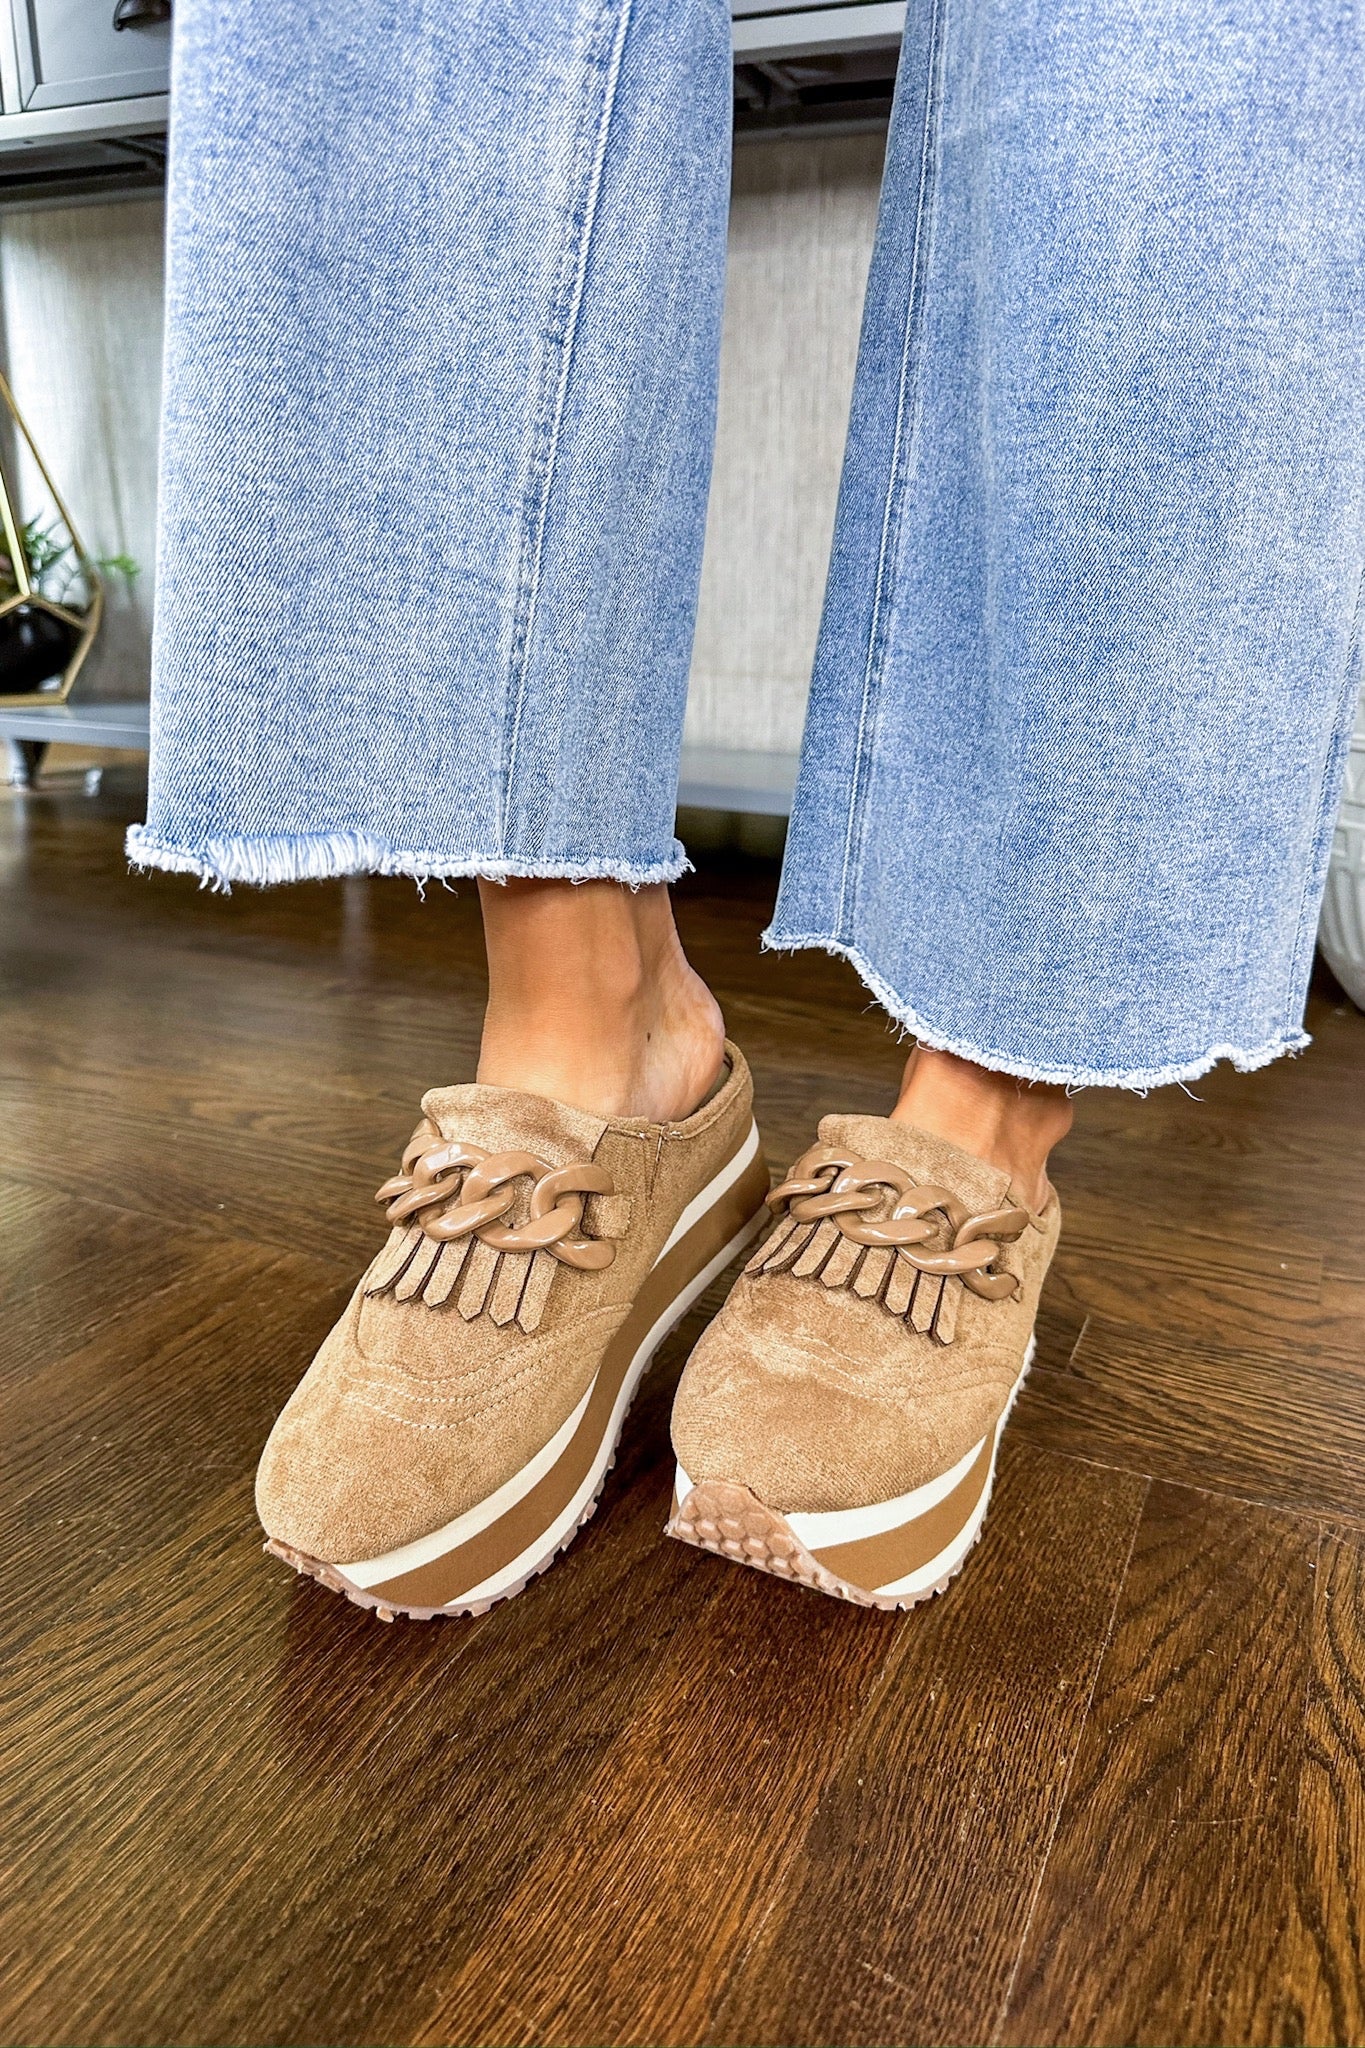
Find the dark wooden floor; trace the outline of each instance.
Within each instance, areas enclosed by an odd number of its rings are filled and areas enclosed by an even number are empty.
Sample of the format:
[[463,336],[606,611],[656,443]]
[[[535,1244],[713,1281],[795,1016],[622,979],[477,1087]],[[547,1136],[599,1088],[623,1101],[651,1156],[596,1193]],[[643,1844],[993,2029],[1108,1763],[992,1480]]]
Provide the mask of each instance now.
[[[0,801],[3,1656],[0,2040],[27,2043],[1365,2043],[1365,1020],[1330,989],[1315,998],[1307,1057],[1149,1098],[1088,1094],[1057,1173],[1070,1223],[1047,1299],[1040,1360],[1011,1428],[985,1543],[948,1596],[906,1617],[868,1616],[665,1542],[668,1398],[702,1315],[690,1318],[645,1386],[597,1517],[553,1572],[479,1621],[386,1627],[261,1557],[250,1492],[259,1442],[376,1241],[371,1192],[408,1136],[422,1087],[471,1074],[482,985],[474,895],[367,881],[225,897],[124,872],[119,829],[139,800],[130,786],[92,802],[74,793]],[[850,974],[823,958],[759,959],[771,864],[716,860],[681,892],[684,935],[756,1067],[762,1126],[776,1165],[807,1144],[819,1109],[884,1109],[900,1056]]]

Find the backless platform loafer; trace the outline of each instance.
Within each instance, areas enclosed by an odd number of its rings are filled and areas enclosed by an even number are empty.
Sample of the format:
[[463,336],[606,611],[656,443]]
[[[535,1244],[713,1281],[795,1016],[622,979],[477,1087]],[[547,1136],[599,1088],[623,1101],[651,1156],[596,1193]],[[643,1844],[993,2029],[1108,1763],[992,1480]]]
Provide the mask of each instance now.
[[1031,1357],[1036,1305],[1061,1225],[1055,1193],[1039,1215],[1015,1200],[1004,1173],[934,1136],[882,1118],[831,1115],[821,1121],[818,1141],[769,1199],[778,1219],[691,1355],[676,1397],[672,1430],[678,1466],[669,1535],[859,1605],[890,1609],[909,1607],[946,1587],[978,1538],[989,1500],[1001,1432]]
[[712,1279],[749,1245],[765,1220],[768,1177],[753,1119],[750,1075],[737,1047],[727,1045],[728,1075],[693,1116],[672,1124],[606,1119],[532,1095],[474,1084],[430,1091],[400,1173],[380,1190],[391,1234],[272,1431],[257,1476],[257,1504],[271,1553],[384,1617],[479,1613],[549,1564],[595,1507],[633,1392],[659,1344]]

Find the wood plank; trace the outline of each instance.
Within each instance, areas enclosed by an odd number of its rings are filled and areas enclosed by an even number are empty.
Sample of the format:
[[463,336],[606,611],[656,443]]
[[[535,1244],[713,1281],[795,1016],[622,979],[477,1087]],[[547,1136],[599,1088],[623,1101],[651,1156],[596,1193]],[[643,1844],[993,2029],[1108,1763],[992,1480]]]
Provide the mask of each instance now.
[[1351,1292],[1351,1282],[1337,1282],[1343,1291],[1329,1304],[1321,1260],[1299,1261],[1281,1273],[1205,1269],[1183,1271],[1165,1262],[1136,1229],[1128,1246],[1116,1252],[1077,1231],[1064,1237],[1046,1287],[1056,1306],[1078,1318],[1095,1316],[1154,1335],[1228,1344],[1291,1340],[1297,1349],[1357,1351],[1365,1334],[1365,1291]]
[[1315,1300],[1297,1286],[1278,1286],[1235,1275],[1158,1274],[1134,1257],[1107,1256],[1088,1246],[1073,1247],[1064,1240],[1046,1286],[1052,1307],[1075,1318],[1096,1317],[1158,1337],[1178,1337],[1199,1343],[1264,1345],[1269,1334],[1304,1351],[1328,1351],[1346,1355],[1365,1353],[1365,1285],[1343,1280],[1321,1285]]
[[0,1660],[11,1658],[45,1625],[45,1616],[87,1587],[160,1549],[183,1520],[230,1479],[249,1480],[270,1425],[347,1299],[349,1288],[331,1267],[259,1248],[183,1234],[174,1241],[174,1271],[168,1275],[157,1244],[150,1251],[158,1284],[140,1299],[126,1299],[70,1349],[59,1342],[62,1320],[44,1317],[45,1353],[23,1375],[11,1374],[0,1387],[0,1553],[31,1562],[0,1580]]
[[[1225,1070],[1200,1082],[1198,1095],[1171,1088],[1141,1099],[1117,1090],[1093,1090],[1075,1098],[1076,1122],[1066,1153],[1077,1187],[1097,1194],[1141,1191],[1141,1207],[1156,1210],[1162,1193],[1179,1185],[1198,1188],[1201,1201],[1188,1220],[1219,1218],[1244,1204],[1293,1233],[1315,1234],[1320,1227],[1321,1203],[1355,1192],[1346,1161],[1322,1142],[1361,1086],[1357,1067],[1333,1062],[1318,1045],[1308,1056],[1241,1077]],[[1360,1027],[1357,1015],[1344,1043],[1348,1047]]]
[[1124,1264],[1135,1276],[1134,1292],[1159,1313],[1173,1284],[1196,1281],[1206,1290],[1225,1289],[1234,1300],[1246,1299],[1266,1317],[1275,1316],[1287,1302],[1318,1302],[1323,1270],[1322,1248],[1284,1232],[1277,1241],[1267,1244],[1240,1208],[1215,1217],[1168,1218],[1160,1213],[1143,1215],[1135,1229],[1131,1203],[1111,1193],[1090,1196],[1066,1210],[1066,1245],[1069,1258],[1080,1265],[1098,1259]]
[[1116,1622],[999,2038],[1004,2044],[1250,2044],[1273,2039],[1281,1934],[1292,1886],[1293,1840],[1310,1652],[1316,1524],[1186,1489],[1157,1485],[1145,1506]]
[[261,1557],[246,1475],[209,1494],[153,1555],[132,1558],[46,1616],[46,1625],[0,1673],[0,1719],[7,1730],[7,1880],[0,1894],[0,2037],[45,2043],[410,2041],[431,2002],[431,1978],[458,1965],[564,1821],[612,1743],[674,1662],[674,1638],[709,1627],[723,1584],[701,1555],[660,1540],[670,1483],[657,1455],[671,1384],[667,1372],[628,1437],[600,1513],[550,1575],[479,1620],[389,1627]]
[[[825,1789],[798,1855],[785,1875],[759,1856],[761,1908],[752,1942],[734,1948],[732,1973],[701,2034],[676,2030],[665,2037],[801,2045],[986,2041],[1000,2009],[1087,1710],[1146,1484],[1036,1451],[1007,1437],[999,1489],[981,1546],[950,1595],[908,1615],[887,1682],[865,1711]],[[704,1891],[701,1863],[679,1874]]]
[[[70,1197],[90,1194],[173,1227],[181,1221],[278,1249],[344,1259],[359,1272],[382,1240],[381,1220],[371,1197],[386,1172],[390,1172],[420,1113],[416,1092],[409,1112],[397,1114],[382,1103],[340,1109],[328,1120],[283,1109],[261,1129],[239,1111],[215,1118],[212,1106],[167,1096],[158,1086],[146,1091],[89,1085],[57,1104],[44,1086],[31,1084],[9,1087],[6,1114],[0,1126],[0,1173]],[[86,1130],[79,1151],[59,1142],[74,1113]]]
[[0,1241],[4,1248],[4,1340],[0,1358],[0,1381],[23,1377],[43,1362],[77,1349],[117,1313],[144,1301],[175,1277],[184,1262],[178,1235],[116,1206],[7,1181],[0,1183]]
[[1197,1084],[1194,1100],[1182,1090],[1158,1091],[1144,1101],[1101,1089],[1077,1098],[1075,1131],[1059,1154],[1058,1179],[1068,1204],[1073,1242],[1088,1232],[1089,1215],[1112,1217],[1114,1202],[1127,1203],[1143,1240],[1157,1228],[1169,1237],[1187,1227],[1260,1250],[1271,1272],[1285,1250],[1321,1253],[1326,1271],[1365,1281],[1365,1179],[1349,1149],[1338,1141],[1343,1119],[1359,1121],[1365,1102],[1357,1051],[1362,1019],[1357,1011],[1334,1013],[1312,998],[1307,1020],[1316,1040],[1309,1054],[1244,1077],[1223,1069]]
[[694,2040],[713,1986],[753,1933],[864,1708],[878,1694],[886,1662],[905,1626],[897,1617],[851,1608],[707,1557],[707,1575],[693,1590],[709,1602],[597,1766],[551,1843],[528,1869],[418,2035],[422,2043]]
[[1031,1373],[1045,1370],[1068,1371],[1086,1326],[1084,1320],[1057,1307],[1046,1295],[1040,1305],[1035,1324],[1035,1355]]
[[1303,1355],[1291,1342],[1232,1350],[1161,1338],[1091,1317],[1063,1372],[1038,1367],[1025,1383],[1013,1426],[1033,1443],[1169,1480],[1304,1512],[1357,1519],[1365,1517],[1365,1358],[1340,1354]]
[[[249,1115],[288,1085],[316,1109],[341,1097],[367,1099],[389,1065],[405,1070],[404,1105],[411,1099],[412,1074],[429,1072],[448,1046],[451,1073],[474,1056],[485,977],[472,958],[465,961],[449,916],[422,941],[413,933],[403,967],[367,957],[348,918],[338,931],[323,916],[320,932],[332,931],[334,951],[320,950],[315,929],[310,944],[281,948],[272,930],[257,935],[205,934],[228,942],[212,949],[188,942],[187,933],[132,926],[115,962],[107,958],[107,924],[83,931],[61,922],[16,956],[12,933],[6,951],[11,975],[37,981],[0,1049],[0,1077],[37,1079],[58,1090],[119,1078],[137,1088],[161,1085],[177,1095],[215,1093],[235,1099],[238,1115]],[[86,1010],[66,999],[73,971],[99,978],[106,1030],[92,1035]],[[136,1036],[109,1027],[139,1010],[146,1013]],[[145,989],[154,977],[157,1001],[149,1012]],[[432,1033],[432,1011],[443,1010],[441,1030]],[[350,1028],[338,1031],[339,1012]]]
[[1293,1899],[1285,1930],[1281,1982],[1272,1998],[1268,2038],[1284,2043],[1365,2042],[1365,1541],[1357,1531],[1324,1530],[1316,1577],[1313,1625],[1313,1662],[1295,1844]]

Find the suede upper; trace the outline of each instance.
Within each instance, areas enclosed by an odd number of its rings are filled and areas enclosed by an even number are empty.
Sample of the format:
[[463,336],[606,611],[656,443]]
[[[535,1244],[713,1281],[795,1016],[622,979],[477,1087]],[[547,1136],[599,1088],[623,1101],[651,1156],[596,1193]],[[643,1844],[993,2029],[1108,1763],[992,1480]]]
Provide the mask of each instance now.
[[[778,1513],[819,1512],[865,1506],[897,1498],[948,1470],[996,1424],[1019,1377],[1042,1285],[1060,1230],[1060,1209],[1054,1192],[1043,1214],[1031,1216],[1015,1241],[1003,1244],[994,1269],[1015,1274],[1021,1284],[1014,1297],[992,1301],[963,1289],[952,1341],[943,1344],[889,1311],[884,1301],[789,1271],[745,1271],[692,1353],[675,1400],[673,1445],[688,1479],[737,1482]],[[1009,1176],[946,1141],[884,1118],[828,1115],[818,1127],[822,1144],[903,1168],[917,1184],[934,1183],[955,1193],[974,1214],[1009,1206]]]
[[[728,1077],[690,1118],[664,1126],[641,1119],[607,1119],[520,1092],[474,1085],[435,1089],[422,1099],[433,1141],[460,1140],[492,1152],[529,1151],[551,1168],[593,1161],[610,1175],[614,1192],[587,1198],[584,1232],[616,1241],[615,1258],[596,1272],[557,1264],[534,1332],[490,1313],[463,1313],[458,1289],[440,1304],[366,1291],[402,1251],[396,1227],[273,1428],[257,1476],[257,1508],[267,1533],[279,1543],[338,1564],[377,1557],[442,1526],[492,1494],[548,1443],[585,1394],[608,1343],[685,1208],[740,1146],[752,1122],[752,1088],[743,1056],[730,1044]],[[470,1257],[497,1258],[476,1243]],[[529,1267],[530,1254],[503,1254]]]

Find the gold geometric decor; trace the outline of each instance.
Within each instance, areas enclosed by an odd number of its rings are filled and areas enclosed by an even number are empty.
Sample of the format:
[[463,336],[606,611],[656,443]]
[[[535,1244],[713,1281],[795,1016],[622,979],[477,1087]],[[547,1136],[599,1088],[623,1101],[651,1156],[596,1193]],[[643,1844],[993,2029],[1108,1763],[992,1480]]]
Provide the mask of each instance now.
[[[0,373],[0,424],[7,412],[51,501],[43,512],[21,522],[8,462],[0,452],[0,525],[3,529],[3,551],[0,555],[0,706],[64,702],[92,645],[102,617],[104,590],[98,567],[83,545],[4,376]],[[126,574],[136,573],[134,564],[115,557],[105,565]],[[12,434],[3,436],[10,449],[17,447]]]

